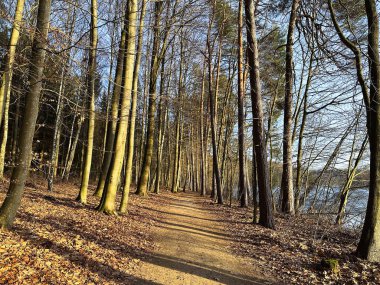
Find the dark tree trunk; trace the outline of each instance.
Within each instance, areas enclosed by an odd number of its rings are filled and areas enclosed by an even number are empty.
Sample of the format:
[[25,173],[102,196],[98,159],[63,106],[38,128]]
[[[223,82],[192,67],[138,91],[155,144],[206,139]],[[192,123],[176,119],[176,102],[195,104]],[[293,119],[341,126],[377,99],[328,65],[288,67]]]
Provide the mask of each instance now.
[[243,0],[239,0],[239,27],[238,40],[239,44],[238,61],[238,131],[239,153],[239,192],[241,196],[240,203],[240,207],[247,207],[248,203],[245,179],[245,138],[244,134],[245,124],[244,97],[245,98],[244,82],[243,67]]
[[282,212],[292,214],[295,212],[294,207],[293,179],[292,160],[292,113],[293,81],[293,42],[297,13],[300,1],[298,0],[293,0],[290,17],[288,31],[286,47],[286,61],[285,84],[285,95],[284,118],[283,147],[283,167],[281,188],[282,194],[281,208]]
[[24,115],[18,146],[19,150],[16,160],[16,165],[13,170],[10,184],[7,195],[0,209],[0,228],[8,228],[12,225],[21,202],[31,160],[32,148],[34,134],[39,107],[39,102],[42,85],[43,74],[47,43],[47,38],[50,18],[51,0],[39,0],[36,30],[32,46],[31,62],[29,76],[29,90],[26,96]]
[[380,137],[380,96],[379,92],[380,84],[380,70],[379,47],[379,20],[375,0],[366,0],[365,3],[368,22],[368,50],[370,73],[370,105],[367,109],[367,122],[370,146],[370,179],[369,196],[365,220],[361,237],[357,250],[357,254],[359,257],[378,262],[380,261]]
[[253,124],[253,136],[256,158],[258,187],[259,191],[259,205],[260,213],[259,224],[268,228],[274,229],[274,223],[272,211],[272,201],[269,183],[267,160],[267,154],[266,152],[263,119],[262,99],[260,78],[258,54],[258,44],[256,36],[255,9],[256,1],[250,0],[245,0],[245,8],[247,32],[247,45],[248,60],[250,71],[250,76]]

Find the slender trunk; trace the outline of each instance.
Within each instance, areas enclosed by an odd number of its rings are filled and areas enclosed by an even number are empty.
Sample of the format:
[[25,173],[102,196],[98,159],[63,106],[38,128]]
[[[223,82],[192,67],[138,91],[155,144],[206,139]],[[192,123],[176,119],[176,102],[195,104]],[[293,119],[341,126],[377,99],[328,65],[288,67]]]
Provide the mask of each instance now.
[[126,15],[125,13],[126,22],[125,26],[127,38],[124,60],[124,83],[121,101],[118,124],[113,149],[114,151],[108,172],[106,181],[106,185],[99,205],[98,210],[107,214],[116,214],[115,202],[116,200],[116,195],[120,179],[124,156],[126,148],[127,130],[129,120],[130,106],[132,92],[133,76],[135,61],[136,23],[138,7],[137,0],[129,0],[127,4]]
[[223,204],[223,199],[221,185],[220,173],[219,169],[218,154],[216,136],[216,107],[217,103],[216,92],[215,93],[212,87],[213,83],[212,57],[213,49],[211,45],[210,38],[210,31],[211,27],[210,25],[207,39],[208,57],[208,62],[209,84],[209,101],[210,111],[211,133],[212,141],[213,163],[213,185],[216,185],[213,188],[216,195],[218,204]]
[[3,136],[1,141],[0,152],[0,181],[3,179],[4,175],[5,164],[6,152],[7,141],[8,137],[8,133],[9,127],[8,128],[9,122],[9,112],[10,96],[10,92],[7,92],[5,103],[4,115],[3,126]]
[[[133,161],[134,152],[135,146],[134,144],[135,140],[135,129],[137,108],[138,90],[138,82],[141,60],[142,49],[143,43],[143,36],[144,24],[146,8],[146,0],[142,0],[141,12],[139,22],[138,34],[138,38],[136,51],[137,55],[135,61],[133,77],[132,90],[132,98],[130,114],[129,127],[127,141],[128,147],[126,155],[127,160],[126,161],[125,179],[119,211],[124,214],[127,210],[129,193],[130,193],[130,187],[132,179]],[[137,168],[136,173],[137,175]]]
[[102,167],[98,182],[96,191],[95,191],[94,195],[101,198],[105,185],[108,171],[110,166],[113,153],[113,149],[116,132],[117,125],[118,121],[119,107],[120,95],[122,91],[123,75],[125,57],[126,39],[126,27],[123,26],[122,29],[117,60],[116,66],[115,77],[115,81],[113,89],[111,109],[111,119],[108,123],[108,128],[106,141],[105,148],[104,158],[102,163]]
[[15,13],[14,18],[14,23],[12,29],[10,40],[8,46],[8,52],[6,56],[5,62],[5,68],[3,72],[0,77],[0,126],[3,118],[3,112],[5,108],[4,103],[8,96],[10,96],[11,87],[13,71],[13,67],[15,60],[16,49],[18,42],[20,34],[22,17],[24,8],[25,0],[17,0]]
[[153,153],[154,141],[155,118],[156,100],[156,82],[157,80],[160,62],[158,51],[159,51],[160,40],[160,26],[163,3],[162,1],[157,1],[155,4],[155,12],[154,35],[152,52],[151,61],[151,69],[149,87],[149,93],[148,116],[148,128],[146,137],[144,157],[142,165],[142,168],[136,194],[143,196],[147,196],[147,189]]
[[367,111],[369,114],[367,120],[370,148],[370,179],[369,196],[365,220],[361,237],[356,253],[359,257],[367,259],[371,261],[380,261],[380,176],[380,141],[379,137],[380,127],[380,95],[379,91],[380,85],[380,70],[379,47],[379,19],[375,0],[365,0],[366,11],[368,22],[368,49],[370,76],[370,106],[367,105]]
[[[366,137],[362,144],[354,164],[353,168],[351,170],[351,162],[349,166],[347,178],[345,183],[341,191],[340,198],[340,202],[338,211],[336,219],[336,224],[339,225],[341,224],[345,214],[345,209],[348,199],[348,195],[352,184],[355,178],[357,169],[361,160],[363,154],[366,148],[368,141],[368,136],[366,136]],[[353,153],[354,148],[354,144],[353,143],[352,151]]]
[[274,223],[272,211],[272,200],[269,185],[268,175],[267,156],[265,145],[265,141],[263,119],[262,99],[259,67],[258,44],[256,36],[255,7],[256,1],[250,0],[245,0],[246,24],[247,27],[248,61],[250,69],[251,96],[252,104],[253,130],[253,138],[256,157],[257,172],[259,195],[259,202],[260,214],[259,223],[263,226],[269,228],[274,229]]
[[84,157],[84,164],[82,168],[82,175],[80,191],[77,199],[80,203],[87,204],[87,198],[88,186],[90,177],[92,160],[93,150],[94,137],[95,123],[95,87],[96,65],[96,55],[98,39],[97,17],[97,0],[91,0],[91,32],[90,36],[91,42],[91,47],[89,53],[89,68],[87,96],[88,102],[88,116],[87,141],[87,145]]
[[246,192],[245,161],[245,138],[244,134],[245,124],[245,114],[244,105],[245,97],[243,67],[243,9],[243,0],[239,0],[239,23],[238,40],[239,44],[238,59],[238,142],[239,146],[238,150],[239,158],[239,193],[241,193],[241,197],[240,204],[241,207],[248,207],[248,201],[246,196]]
[[284,118],[283,147],[283,167],[281,187],[282,196],[281,207],[281,211],[290,214],[295,214],[294,205],[293,178],[292,153],[292,121],[293,87],[293,50],[294,32],[297,16],[297,11],[301,0],[293,0],[292,5],[288,29],[286,48],[286,61],[285,84],[285,95]]
[[16,157],[18,150],[17,151],[18,147],[17,145],[19,134],[19,127],[20,109],[20,103],[21,97],[17,98],[16,107],[16,111],[14,117],[15,117],[14,121],[13,130],[12,146],[11,157],[13,163],[16,159]]
[[166,119],[166,111],[164,108],[164,102],[163,104],[164,98],[164,85],[165,79],[164,81],[165,71],[165,56],[162,61],[161,68],[160,91],[160,97],[158,115],[158,134],[157,159],[156,174],[156,178],[154,188],[154,193],[158,194],[160,190],[160,185],[162,169],[162,160],[163,146],[165,130],[164,129]]
[[50,158],[50,162],[48,171],[48,175],[47,179],[48,183],[48,191],[53,191],[53,179],[54,181],[57,166],[56,162],[58,161],[59,152],[60,136],[60,130],[62,117],[62,113],[63,105],[62,107],[63,98],[64,82],[65,72],[65,68],[63,68],[62,71],[61,80],[58,95],[57,102],[56,117],[54,130],[52,150]]
[[309,89],[311,85],[311,81],[313,74],[312,70],[312,66],[314,58],[314,52],[313,50],[310,56],[310,60],[308,72],[308,76],[305,88],[303,100],[303,110],[301,123],[298,140],[297,159],[296,181],[295,198],[295,211],[298,211],[300,206],[300,197],[302,185],[301,186],[302,180],[302,167],[303,145],[303,140],[307,117],[308,97]]
[[[109,132],[109,131],[110,126],[112,130],[113,117],[114,119],[113,115],[111,119],[111,125],[110,122],[110,98],[111,94],[112,78],[112,74],[114,66],[114,50],[115,49],[111,48],[110,61],[109,74],[107,90],[106,105],[105,127],[103,139],[101,157],[102,165],[103,167],[103,163],[107,149],[107,139]],[[116,24],[115,23],[117,19],[117,15],[115,12],[113,27],[111,37],[111,47],[115,46],[114,45],[115,39],[115,33],[116,27],[115,29]],[[115,83],[113,85],[113,89],[115,88],[116,80],[116,78],[115,79]],[[117,65],[115,70],[119,67]],[[116,76],[117,70],[114,76],[116,77]],[[111,108],[112,110],[112,105],[113,101],[111,104]],[[118,55],[119,57],[119,54],[120,50],[119,50]],[[117,62],[118,60],[120,58],[117,58]],[[112,97],[111,101],[113,99],[113,95]],[[121,42],[123,42],[122,40],[121,38]],[[99,186],[99,182],[98,180],[98,184]]]
[[174,163],[172,181],[172,187],[171,192],[174,193],[178,192],[179,178],[180,165],[181,137],[181,126],[182,108],[183,86],[183,67],[184,63],[183,46],[183,41],[181,38],[180,49],[180,66],[179,70],[178,93],[178,98],[176,110],[177,110],[176,115],[175,145],[174,146]]
[[29,74],[29,90],[26,96],[24,119],[22,125],[22,132],[19,139],[19,151],[16,160],[16,165],[12,172],[10,185],[5,199],[0,209],[0,228],[9,228],[13,223],[18,209],[20,205],[31,160],[32,147],[34,134],[38,112],[40,95],[42,88],[42,82],[47,43],[47,39],[49,27],[50,17],[51,0],[39,0],[36,30],[36,35],[33,40],[32,49],[31,62]]
[[258,221],[258,214],[259,206],[258,208],[259,203],[258,202],[258,198],[257,177],[257,169],[255,152],[253,150],[252,157],[252,185],[253,205],[253,223],[257,223]]
[[65,178],[66,182],[68,180],[70,175],[71,169],[73,163],[76,150],[79,138],[81,133],[81,129],[83,121],[83,117],[84,116],[80,115],[77,122],[77,128],[75,137],[69,152],[68,154],[67,161],[65,165],[65,168],[63,172],[62,177]]
[[207,159],[206,155],[204,129],[204,104],[205,82],[205,75],[206,69],[205,62],[206,64],[205,60],[203,64],[202,81],[200,97],[200,111],[199,109],[200,117],[199,134],[200,154],[200,192],[201,196],[205,196],[206,194],[206,159]]

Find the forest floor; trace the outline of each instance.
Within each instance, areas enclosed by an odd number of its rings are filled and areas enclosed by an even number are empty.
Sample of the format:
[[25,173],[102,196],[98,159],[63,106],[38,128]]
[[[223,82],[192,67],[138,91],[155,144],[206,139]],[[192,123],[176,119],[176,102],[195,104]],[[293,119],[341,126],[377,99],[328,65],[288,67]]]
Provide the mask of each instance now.
[[[276,232],[252,224],[252,210],[226,206],[219,206],[193,193],[171,194],[165,191],[159,195],[150,195],[145,199],[131,194],[128,216],[108,216],[94,211],[99,199],[90,195],[94,189],[90,189],[88,204],[84,206],[74,201],[78,192],[78,184],[56,184],[54,193],[45,192],[46,183],[39,181],[28,183],[20,210],[13,229],[9,231],[0,231],[0,284],[170,284],[380,284],[380,264],[365,262],[354,257],[353,253],[358,237],[357,233],[337,228],[320,219],[302,216],[294,218],[276,216]],[[339,262],[339,271],[334,274],[318,267],[323,258],[336,258]],[[0,185],[0,202],[5,197],[7,182]]]

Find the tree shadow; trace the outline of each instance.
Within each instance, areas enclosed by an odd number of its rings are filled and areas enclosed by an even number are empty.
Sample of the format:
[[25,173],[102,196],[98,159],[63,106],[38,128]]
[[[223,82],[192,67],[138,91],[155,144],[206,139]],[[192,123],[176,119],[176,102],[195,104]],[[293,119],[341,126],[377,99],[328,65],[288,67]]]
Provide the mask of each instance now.
[[187,229],[189,233],[191,233],[203,235],[207,237],[218,238],[226,240],[233,241],[235,240],[233,235],[223,233],[204,229],[205,228],[196,227],[179,223],[175,223],[161,220],[153,218],[150,219],[155,221],[155,222],[169,226],[168,228],[171,229],[176,229],[180,228]]
[[156,209],[149,208],[144,206],[136,205],[136,207],[149,211],[153,211],[161,214],[168,215],[177,216],[187,218],[195,219],[199,220],[208,221],[219,223],[235,223],[232,221],[219,219],[203,218],[196,216],[189,215],[185,214],[169,212]]
[[178,232],[183,233],[190,234],[198,236],[206,237],[208,238],[217,239],[225,241],[234,241],[233,239],[225,238],[213,235],[205,234],[200,232],[196,232],[191,230],[184,229],[182,226],[178,226],[182,228],[176,228],[168,226],[165,226],[161,225],[160,228]]
[[[186,210],[190,210],[196,212],[198,212],[200,214],[208,213],[210,211],[207,209],[203,209],[195,207],[188,205],[173,203],[171,203],[167,206],[171,208],[176,208]],[[182,202],[184,202],[183,200]]]
[[[76,222],[70,219],[64,219],[52,217],[47,217],[43,219],[31,214],[26,215],[21,213],[19,218],[27,221],[29,220],[43,225],[47,225],[59,231],[66,232],[80,236],[88,241],[94,242],[100,246],[117,252],[122,255],[130,257],[143,259],[144,261],[158,266],[191,274],[211,280],[216,280],[222,283],[229,284],[274,284],[271,282],[257,278],[252,281],[252,278],[244,275],[234,274],[225,269],[212,266],[207,266],[204,264],[175,257],[168,256],[158,253],[143,251],[138,251],[139,249],[122,242],[113,240],[112,238],[101,239],[98,234],[86,231],[75,227]],[[107,264],[95,261],[65,246],[58,244],[40,236],[36,238],[30,238],[34,234],[22,228],[17,228],[17,232],[25,238],[40,246],[49,247],[53,252],[64,256],[74,263],[83,266],[87,266],[91,271],[111,280],[119,282],[123,278],[134,278],[134,277],[114,268]],[[142,279],[137,279],[136,283],[131,284],[158,284],[153,282]],[[228,268],[228,259],[224,264],[224,268]],[[99,272],[99,266],[102,267]]]
[[[155,265],[168,268],[174,270],[180,271],[186,273],[196,275],[200,277],[212,280],[215,280],[224,284],[239,285],[247,284],[251,285],[266,284],[274,284],[271,282],[263,279],[257,278],[251,279],[253,278],[248,276],[237,274],[233,274],[227,270],[223,269],[217,267],[207,266],[201,263],[191,262],[179,258],[175,258],[160,254],[156,253],[148,256],[146,260],[148,262]],[[228,261],[225,261],[224,266],[228,269]]]
[[82,204],[74,200],[75,199],[58,197],[49,194],[43,195],[39,194],[41,193],[36,193],[30,192],[25,195],[33,199],[42,199],[45,201],[57,206],[61,206],[68,207],[74,209],[81,209],[94,210],[94,209],[93,205],[89,204]]
[[22,239],[29,240],[33,244],[38,247],[43,248],[62,256],[74,264],[84,268],[88,268],[92,272],[107,280],[113,281],[122,284],[132,284],[153,285],[160,284],[155,282],[143,279],[126,273],[111,266],[106,263],[95,260],[85,255],[66,246],[57,243],[46,238],[29,231],[23,228],[15,228],[18,234],[24,238]]

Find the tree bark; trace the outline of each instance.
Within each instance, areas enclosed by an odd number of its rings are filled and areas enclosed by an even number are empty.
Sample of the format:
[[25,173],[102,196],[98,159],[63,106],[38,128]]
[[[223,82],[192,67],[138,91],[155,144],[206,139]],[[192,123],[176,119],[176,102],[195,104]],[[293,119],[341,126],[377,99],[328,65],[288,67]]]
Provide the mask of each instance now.
[[[132,98],[130,114],[129,127],[127,141],[128,147],[126,155],[127,156],[126,163],[125,178],[121,201],[119,211],[124,214],[127,210],[127,209],[131,183],[132,179],[133,161],[134,152],[135,146],[134,144],[135,140],[135,129],[137,108],[138,90],[138,83],[139,73],[141,61],[141,57],[143,44],[143,36],[144,24],[146,8],[146,0],[143,0],[142,2],[140,18],[139,22],[138,39],[136,51],[137,55],[135,61],[133,79],[132,94]],[[137,172],[137,165],[136,167],[136,174]]]
[[143,158],[142,168],[139,180],[137,189],[136,194],[143,196],[147,196],[147,190],[152,158],[153,155],[154,139],[156,99],[156,85],[158,74],[160,62],[159,56],[160,30],[160,26],[163,3],[162,1],[157,1],[155,4],[155,12],[154,33],[153,46],[152,50],[151,65],[151,69],[149,87],[148,119],[148,126],[145,145],[144,160]]
[[244,107],[245,93],[244,86],[243,63],[244,58],[243,55],[243,0],[239,0],[239,14],[238,41],[239,45],[238,56],[238,136],[239,152],[238,150],[239,158],[239,193],[241,193],[240,206],[243,207],[248,207],[248,200],[246,194],[247,193],[246,188],[245,165],[245,137],[244,133],[245,127],[245,112]]
[[3,179],[4,175],[5,164],[6,152],[7,141],[8,137],[9,123],[9,114],[10,96],[10,92],[7,92],[5,103],[4,115],[3,126],[3,134],[1,142],[0,151],[0,181]]
[[122,78],[124,68],[126,41],[126,27],[123,26],[120,40],[115,75],[115,81],[113,89],[111,109],[111,119],[108,123],[108,128],[105,149],[104,158],[102,163],[102,167],[98,182],[96,191],[95,191],[94,195],[101,198],[105,185],[108,171],[110,166],[113,153],[113,149],[116,132],[117,125],[118,121],[119,107],[120,95],[122,91]]
[[255,11],[255,6],[257,1],[251,0],[245,0],[245,12],[246,16],[248,61],[250,69],[251,97],[252,103],[253,131],[253,139],[256,157],[257,173],[259,196],[259,204],[260,214],[259,223],[263,226],[268,228],[275,229],[272,211],[272,200],[269,185],[268,175],[267,156],[265,145],[263,118],[262,98],[259,66],[258,53],[258,44],[256,34]]
[[205,80],[206,64],[205,60],[203,64],[202,81],[200,97],[200,111],[199,109],[200,117],[199,134],[200,152],[200,195],[205,197],[206,193],[206,161],[207,157],[205,145],[204,124],[204,102],[205,84]]
[[[154,193],[159,195],[160,190],[160,186],[162,170],[162,162],[163,146],[165,131],[164,129],[167,118],[166,114],[168,114],[164,108],[164,93],[165,71],[165,55],[161,65],[160,92],[160,97],[158,115],[158,131],[157,154],[156,178],[154,188]],[[171,77],[169,76],[169,82]]]
[[292,121],[293,87],[293,51],[294,31],[297,17],[297,13],[300,2],[299,0],[293,0],[292,5],[288,29],[286,48],[286,59],[285,82],[285,94],[284,117],[283,147],[283,167],[281,187],[282,194],[281,209],[283,213],[293,214],[295,213],[294,204],[293,178],[292,155]]
[[73,143],[72,144],[70,149],[66,160],[65,167],[64,171],[62,175],[62,178],[68,180],[70,175],[71,169],[73,163],[76,150],[79,139],[81,132],[82,125],[83,121],[83,117],[81,113],[77,121],[77,128]]
[[211,18],[207,38],[208,59],[209,93],[210,119],[211,125],[212,148],[213,158],[213,185],[216,185],[213,188],[212,198],[216,193],[218,204],[223,204],[223,199],[221,185],[220,172],[219,168],[218,155],[216,133],[216,106],[217,102],[216,93],[212,88],[213,84],[213,75],[212,64],[213,48],[211,44],[211,24],[213,20]]
[[11,86],[13,71],[13,67],[15,59],[16,49],[18,42],[20,34],[21,24],[23,12],[24,8],[25,0],[17,0],[13,26],[10,39],[8,46],[8,52],[6,56],[5,62],[5,68],[0,78],[1,82],[0,83],[0,126],[3,118],[3,113],[5,108],[4,104],[7,99],[7,96],[10,96]]
[[379,20],[375,0],[365,0],[365,4],[368,23],[368,49],[370,76],[370,104],[367,108],[367,122],[370,147],[370,179],[369,196],[365,220],[361,237],[356,252],[359,257],[378,262],[380,261],[380,138],[380,95],[379,91],[380,85],[380,69],[379,46]]
[[80,191],[76,201],[85,204],[87,203],[87,198],[88,186],[90,177],[92,160],[93,150],[94,137],[95,123],[95,87],[96,65],[96,55],[98,39],[97,17],[97,0],[91,0],[91,32],[90,36],[91,42],[91,47],[89,53],[89,68],[87,96],[88,96],[88,111],[89,115],[88,119],[87,138],[87,147],[85,151],[84,160],[84,164],[82,170],[82,175]]
[[22,125],[22,132],[19,139],[19,151],[16,160],[16,165],[12,172],[10,185],[5,199],[0,209],[0,228],[9,228],[13,223],[18,209],[20,205],[31,160],[32,148],[34,134],[38,112],[40,95],[42,88],[42,83],[44,66],[47,44],[47,40],[50,18],[51,0],[39,0],[36,29],[32,47],[31,62],[29,74],[29,90],[26,96],[24,115],[24,119]]
[[129,119],[130,108],[135,60],[135,47],[136,23],[138,7],[137,0],[129,0],[128,2],[125,16],[127,21],[125,27],[127,36],[124,67],[124,83],[120,109],[118,125],[113,149],[114,150],[109,170],[107,175],[106,184],[98,210],[107,214],[116,214],[115,202],[116,200],[116,195],[121,176],[121,171],[123,163],[123,160],[126,148],[127,130]]
[[65,66],[62,70],[61,80],[58,94],[56,112],[56,117],[54,130],[53,139],[52,151],[50,157],[50,162],[48,171],[48,175],[47,179],[48,183],[48,191],[53,191],[53,181],[55,177],[56,170],[58,165],[57,165],[59,153],[60,135],[60,131],[62,116],[62,111],[63,105],[62,107],[64,84],[65,70]]

